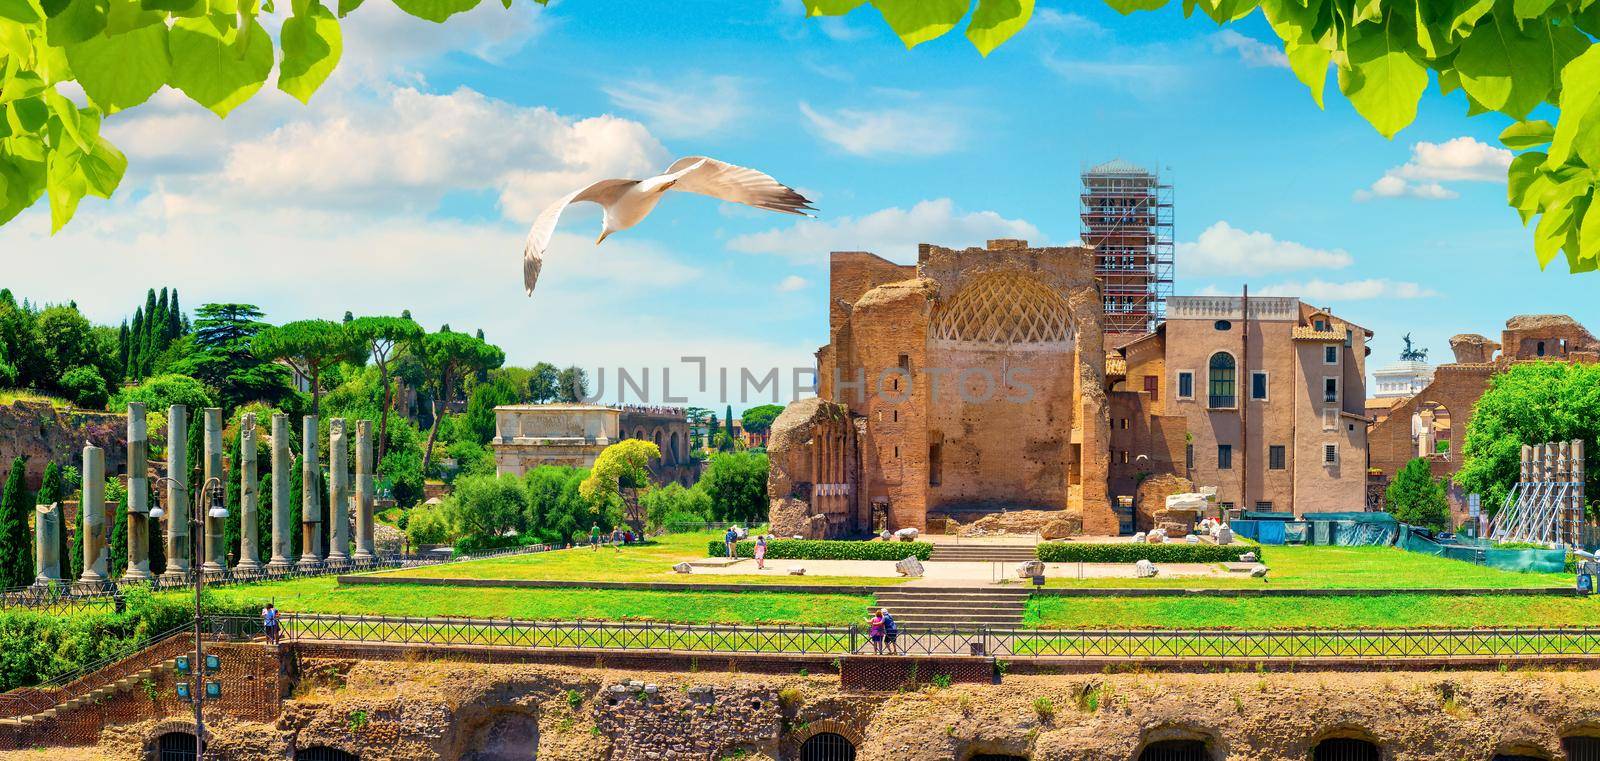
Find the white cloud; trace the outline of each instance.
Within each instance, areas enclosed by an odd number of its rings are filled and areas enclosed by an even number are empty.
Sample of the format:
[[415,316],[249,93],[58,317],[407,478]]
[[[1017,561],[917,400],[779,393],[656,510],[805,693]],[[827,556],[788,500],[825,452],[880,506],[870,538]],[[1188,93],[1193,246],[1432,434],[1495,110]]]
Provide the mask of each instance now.
[[1361,202],[1375,198],[1410,197],[1438,200],[1458,197],[1458,193],[1442,184],[1446,182],[1504,182],[1513,156],[1510,151],[1487,144],[1466,135],[1440,143],[1420,142],[1413,145],[1411,159],[1404,164],[1389,170],[1368,188],[1355,191],[1353,198]]
[[878,109],[838,109],[830,113],[812,108],[808,103],[800,102],[799,107],[813,133],[825,141],[849,153],[861,156],[885,156],[889,155],[928,156],[947,153],[956,149],[964,141],[961,114],[950,108],[936,105],[916,107],[890,107]]
[[1079,33],[1096,36],[1107,34],[1105,27],[1093,20],[1075,13],[1065,12],[1052,8],[1042,8],[1035,11],[1030,22],[1034,27],[1048,29],[1068,33]]
[[495,100],[465,87],[443,96],[400,87],[383,99],[326,110],[316,116],[291,122],[259,138],[236,143],[226,161],[221,178],[228,193],[310,205],[429,209],[451,191],[492,190],[498,192],[502,211],[510,218],[529,221],[544,204],[597,177],[638,176],[661,169],[667,160],[665,148],[640,124],[610,115],[574,120],[541,107],[529,108]]
[[486,2],[469,11],[452,16],[446,24],[439,24],[412,16],[391,3],[371,3],[341,21],[344,49],[334,80],[382,81],[398,78],[420,82],[420,77],[413,73],[419,64],[450,54],[464,54],[489,63],[498,63],[535,41],[554,21],[547,11],[533,4],[518,4],[507,10],[500,3]]
[[714,76],[695,73],[679,78],[671,84],[650,80],[638,80],[616,84],[603,88],[617,107],[641,115],[652,129],[668,137],[701,137],[726,131],[749,115],[745,82],[738,77],[722,75]]
[[1240,230],[1223,221],[1218,221],[1203,231],[1195,241],[1179,243],[1176,247],[1175,255],[1186,275],[1249,275],[1305,269],[1336,269],[1348,266],[1353,262],[1352,255],[1341,249],[1318,249],[1297,242],[1281,240],[1266,232]]
[[920,201],[910,209],[887,208],[856,218],[844,217],[829,221],[803,220],[788,227],[737,236],[728,242],[728,249],[747,253],[776,254],[798,262],[823,262],[831,251],[872,251],[891,260],[913,259],[918,244],[926,242],[954,248],[979,245],[992,238],[1018,238],[1042,243],[1042,236],[1034,225],[1022,219],[1006,219],[994,211],[960,212],[950,198]]
[[1187,70],[1180,64],[1150,61],[1159,59],[1162,54],[1158,49],[1140,49],[1113,52],[1110,59],[1097,60],[1067,59],[1048,54],[1041,59],[1044,65],[1062,79],[1072,85],[1120,91],[1137,98],[1148,100],[1164,97],[1182,87],[1187,82]]
[[1212,49],[1217,52],[1235,52],[1249,67],[1273,67],[1288,68],[1289,64],[1286,54],[1280,47],[1263,42],[1230,29],[1226,29],[1210,35]]
[[777,286],[777,291],[782,292],[793,292],[801,290],[807,287],[809,283],[806,279],[796,275],[789,275],[782,280]]
[[1293,296],[1312,303],[1386,299],[1416,299],[1437,296],[1436,292],[1414,282],[1394,281],[1380,278],[1339,282],[1314,279],[1299,283],[1289,282],[1265,286],[1253,292],[1263,296]]

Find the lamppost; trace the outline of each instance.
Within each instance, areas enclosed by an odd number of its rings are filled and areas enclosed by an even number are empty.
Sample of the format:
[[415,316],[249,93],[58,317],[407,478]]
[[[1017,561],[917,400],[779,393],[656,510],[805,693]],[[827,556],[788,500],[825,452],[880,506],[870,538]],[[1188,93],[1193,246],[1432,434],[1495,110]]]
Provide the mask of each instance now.
[[[199,511],[202,499],[209,495],[207,517],[225,519],[230,514],[223,503],[224,486],[220,478],[214,477],[207,480],[198,491],[191,491],[186,484],[168,476],[156,476],[153,482],[158,485],[164,483],[182,490],[190,500],[188,515],[189,531],[188,552],[194,587],[194,660],[189,670],[194,677],[194,685],[190,692],[196,727],[196,759],[204,759],[205,735],[202,707],[205,696],[204,672],[205,664],[202,646],[201,600],[204,574],[201,569],[201,556],[199,545],[203,542],[205,522]],[[165,514],[159,504],[150,510],[150,518],[161,519]]]

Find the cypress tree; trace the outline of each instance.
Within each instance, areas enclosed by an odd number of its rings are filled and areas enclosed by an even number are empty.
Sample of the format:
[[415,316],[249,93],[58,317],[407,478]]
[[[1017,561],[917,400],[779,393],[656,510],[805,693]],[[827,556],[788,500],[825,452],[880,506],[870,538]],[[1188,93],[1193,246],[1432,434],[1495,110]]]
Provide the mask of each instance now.
[[144,314],[144,323],[137,339],[140,350],[140,361],[138,377],[141,379],[148,376],[154,357],[151,334],[153,326],[157,323],[157,307],[158,303],[154,289],[148,289]]
[[171,298],[163,343],[163,350],[176,339],[182,335],[182,311],[179,303],[178,290],[174,287],[171,294]]
[[303,472],[303,457],[297,455],[293,460],[291,473],[287,474],[291,481],[289,514],[290,532],[290,556],[298,559],[302,546],[303,537],[302,516],[303,494],[302,484],[303,480],[298,475]]
[[733,449],[734,430],[732,426],[731,404],[726,407],[724,423],[724,427],[727,437],[728,449]]
[[241,557],[242,532],[241,527],[241,493],[238,467],[241,462],[241,440],[236,431],[225,445],[235,469],[226,480],[225,503],[230,515],[224,520],[224,542],[232,558],[236,560]]
[[161,291],[153,314],[147,314],[146,349],[144,358],[145,364],[143,369],[146,376],[154,374],[156,359],[165,348],[164,339],[168,317],[168,290],[164,287]]
[[118,340],[118,375],[125,375],[129,357],[129,326],[128,322],[125,318],[119,327]]
[[128,518],[126,490],[118,479],[112,478],[107,480],[106,495],[108,499],[114,500],[115,507],[108,540],[108,571],[110,579],[119,579],[127,568],[128,560],[128,541],[127,530]]
[[272,474],[269,472],[261,476],[258,486],[257,531],[259,555],[263,563],[268,561],[272,553],[272,531],[271,526],[272,504]]
[[137,381],[142,379],[142,348],[144,329],[144,313],[142,308],[137,308],[130,328],[128,341],[127,358],[124,364],[125,377],[131,381]]
[[0,499],[0,589],[29,585],[33,580],[33,541],[28,522],[28,512],[33,509],[33,499],[26,486],[25,475],[25,459],[19,456],[14,459]]

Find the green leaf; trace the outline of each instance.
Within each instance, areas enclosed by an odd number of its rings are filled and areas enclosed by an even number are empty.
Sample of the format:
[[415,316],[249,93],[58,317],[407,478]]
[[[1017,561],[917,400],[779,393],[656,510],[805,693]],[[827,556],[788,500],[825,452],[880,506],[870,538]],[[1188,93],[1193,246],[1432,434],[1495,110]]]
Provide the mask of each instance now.
[[1304,44],[1290,42],[1287,46],[1287,56],[1290,67],[1296,77],[1308,87],[1315,102],[1321,109],[1324,104],[1323,97],[1332,52],[1318,43]]
[[1542,152],[1531,151],[1516,155],[1508,168],[1508,204],[1514,208],[1518,209],[1524,224],[1537,212],[1540,189],[1536,190],[1535,185],[1546,177],[1540,166],[1546,157]]
[[169,43],[172,59],[172,71],[168,82],[198,103],[221,116],[225,116],[257,91],[265,81],[273,66],[273,52],[270,36],[257,24],[250,24],[245,33],[249,38],[241,56],[236,45],[240,32],[231,27],[232,15],[210,14],[202,18],[180,19],[171,29]]
[[979,0],[979,5],[968,25],[967,36],[982,56],[986,56],[1027,24],[1034,9],[1034,0]]
[[109,14],[109,0],[72,0],[61,13],[50,18],[46,23],[46,33],[51,46],[60,47],[85,41],[99,34],[106,28]]
[[[1600,101],[1595,101],[1578,121],[1578,132],[1573,144],[1573,148],[1584,163],[1591,168],[1600,167]],[[1563,112],[1562,121],[1573,116]]]
[[0,17],[25,24],[34,24],[44,19],[44,12],[35,0],[0,0]]
[[1552,140],[1554,133],[1554,127],[1547,121],[1541,120],[1519,122],[1511,125],[1501,132],[1499,136],[1500,141],[1509,148],[1515,150],[1520,150],[1548,144]]
[[1169,0],[1105,0],[1110,7],[1123,15],[1127,15],[1137,11],[1146,11],[1157,10],[1165,6]]
[[172,63],[168,48],[168,30],[165,24],[155,24],[117,35],[100,37],[69,47],[67,53],[70,64],[89,99],[105,113],[110,114],[144,102],[160,89],[172,75]]
[[1449,34],[1452,39],[1460,39],[1470,32],[1477,25],[1478,21],[1493,9],[1496,0],[1455,0],[1448,28]]
[[9,153],[0,146],[0,177],[4,177],[4,196],[0,196],[0,224],[4,224],[38,200],[44,193],[46,183],[42,141],[30,136],[15,136],[6,142],[12,147]]
[[280,36],[282,55],[278,84],[279,89],[292,95],[303,102],[308,102],[311,96],[333,71],[342,53],[342,38],[339,24],[333,13],[319,3],[313,2],[302,13],[297,7],[296,14],[284,22]]
[[162,11],[176,13],[185,13],[195,9],[196,5],[205,6],[198,0],[140,0],[140,4],[143,9],[151,11]]
[[103,198],[109,199],[125,173],[127,165],[127,158],[108,141],[103,138],[98,138],[92,151],[80,158],[80,167],[85,178],[87,191],[91,194]]
[[1555,257],[1567,240],[1569,229],[1573,223],[1573,200],[1579,192],[1587,189],[1582,180],[1569,180],[1552,188],[1541,202],[1543,214],[1535,230],[1534,237],[1535,250],[1541,269],[1547,266]]
[[1565,164],[1571,156],[1575,141],[1579,136],[1580,123],[1600,94],[1600,47],[1593,47],[1567,64],[1561,71],[1561,92],[1559,100],[1560,114],[1552,141],[1546,166],[1553,169]]
[[47,184],[52,224],[52,234],[60,230],[73,216],[80,200],[86,193],[86,181],[73,155],[63,151],[56,151],[50,155]]
[[[138,0],[111,0],[107,26],[103,34],[109,36],[119,35],[156,24],[165,25],[166,14],[162,12],[146,10]],[[161,44],[165,45],[165,35],[163,35]]]
[[11,103],[8,114],[14,131],[24,133],[35,133],[41,130],[49,116],[49,110],[41,96],[35,96],[26,98],[21,98]]
[[61,126],[62,131],[82,150],[87,150],[98,127],[98,121],[91,125],[85,124],[75,103],[51,88],[43,94],[44,101]]
[[1357,111],[1383,135],[1390,138],[1415,119],[1418,102],[1428,82],[1427,72],[1413,51],[1414,37],[1404,21],[1391,11],[1382,24],[1369,24],[1352,31],[1347,46],[1349,68],[1339,68],[1340,87]]
[[[1593,270],[1597,261],[1600,257],[1600,204],[1594,203],[1591,197],[1581,218],[1581,224],[1577,238],[1578,251],[1576,257],[1569,256],[1569,267],[1571,267],[1574,259],[1587,263],[1588,270]],[[1574,268],[1573,271],[1580,271]]]
[[1516,19],[1534,19],[1542,16],[1554,4],[1554,0],[1513,0],[1512,9]]
[[410,15],[436,22],[443,22],[452,15],[470,10],[478,5],[481,0],[394,0],[396,6]]
[[1218,24],[1222,24],[1240,19],[1252,12],[1260,4],[1260,0],[1185,0],[1185,16],[1189,15],[1194,7],[1198,7],[1206,13],[1208,17]]
[[18,71],[8,79],[0,80],[0,105],[26,97],[31,97],[41,94],[45,88],[43,80],[35,73],[28,71]]
[[908,49],[944,34],[954,27],[965,15],[969,6],[969,0],[870,0],[871,4],[878,9],[887,23]]
[[1522,33],[1508,20],[1493,16],[1485,18],[1463,42],[1454,60],[1462,88],[1484,106],[1519,119],[1523,118],[1548,95],[1555,79],[1547,49],[1542,50],[1537,40]]
[[343,18],[358,8],[362,5],[363,0],[338,0],[337,13],[340,18]]
[[846,14],[863,4],[866,0],[804,0],[808,16],[836,16]]

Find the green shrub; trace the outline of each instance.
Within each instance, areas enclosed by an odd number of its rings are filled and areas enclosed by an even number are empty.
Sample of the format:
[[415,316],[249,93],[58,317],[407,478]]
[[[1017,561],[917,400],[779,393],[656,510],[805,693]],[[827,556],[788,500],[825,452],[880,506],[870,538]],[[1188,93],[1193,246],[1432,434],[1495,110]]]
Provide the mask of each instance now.
[[[927,561],[934,546],[926,542],[897,542],[834,540],[807,540],[779,539],[769,541],[766,558],[773,559],[828,560],[881,560],[896,561],[912,556]],[[738,557],[754,557],[755,541],[742,541],[737,543],[735,551]],[[712,557],[723,557],[727,555],[723,541],[713,540],[708,543],[708,555]]]
[[1248,552],[1255,552],[1259,559],[1263,555],[1259,546],[1237,545],[1224,546],[1201,544],[1153,544],[1135,543],[1097,544],[1052,542],[1039,544],[1036,551],[1039,559],[1045,562],[1130,563],[1143,559],[1158,563],[1213,563],[1238,561],[1240,556]]

